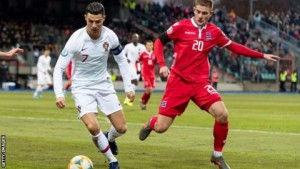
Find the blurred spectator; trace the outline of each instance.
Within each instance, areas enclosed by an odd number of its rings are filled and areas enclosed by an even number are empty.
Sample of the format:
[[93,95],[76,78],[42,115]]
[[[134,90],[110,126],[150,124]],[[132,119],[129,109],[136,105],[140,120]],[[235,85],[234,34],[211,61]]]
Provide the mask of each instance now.
[[290,91],[293,92],[297,92],[297,87],[298,79],[298,75],[297,70],[294,70],[291,75],[291,84]]
[[2,89],[3,82],[7,82],[6,81],[8,78],[8,67],[5,60],[2,60],[0,66],[0,89]]

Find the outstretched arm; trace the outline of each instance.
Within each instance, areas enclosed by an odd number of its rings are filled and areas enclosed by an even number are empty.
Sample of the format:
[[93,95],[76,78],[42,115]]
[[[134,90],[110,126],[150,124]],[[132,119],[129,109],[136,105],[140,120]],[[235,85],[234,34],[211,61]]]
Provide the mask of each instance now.
[[154,54],[157,58],[157,63],[159,64],[160,68],[160,74],[165,77],[167,77],[169,75],[170,71],[168,67],[166,65],[164,58],[164,45],[171,40],[169,38],[166,34],[162,34],[160,37],[155,40],[154,47]]
[[277,61],[281,58],[280,57],[270,54],[264,54],[264,57],[263,58],[267,60],[273,61]]
[[276,61],[280,58],[279,57],[271,54],[264,54],[251,49],[247,47],[242,45],[235,42],[233,42],[229,44],[226,48],[231,51],[239,55],[242,55],[255,58],[263,58],[267,60]]
[[9,59],[16,55],[17,54],[22,53],[25,51],[23,49],[19,48],[15,48],[13,49],[9,50],[11,51],[5,52],[1,52],[0,50],[0,57],[5,59]]

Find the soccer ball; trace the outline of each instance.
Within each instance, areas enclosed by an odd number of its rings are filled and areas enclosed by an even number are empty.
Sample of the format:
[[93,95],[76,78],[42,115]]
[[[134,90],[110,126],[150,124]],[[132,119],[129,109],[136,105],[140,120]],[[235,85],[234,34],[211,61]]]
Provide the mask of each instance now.
[[70,160],[68,167],[68,169],[93,169],[93,164],[91,160],[86,156],[82,155],[78,155],[74,157]]

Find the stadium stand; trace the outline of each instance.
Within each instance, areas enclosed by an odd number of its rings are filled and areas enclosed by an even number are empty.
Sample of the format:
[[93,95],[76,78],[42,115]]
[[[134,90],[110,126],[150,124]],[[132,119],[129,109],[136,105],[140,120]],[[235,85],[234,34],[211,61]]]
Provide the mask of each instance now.
[[[220,1],[215,8],[215,14],[210,20],[220,27],[228,37],[235,41],[262,52],[269,53],[276,53],[283,58],[284,63],[290,63],[284,67],[272,62],[236,56],[236,55],[224,49],[216,48],[211,52],[209,56],[212,66],[216,66],[222,73],[221,81],[238,83],[247,80],[254,83],[272,82],[276,82],[278,71],[287,67],[291,70],[298,69],[300,47],[300,27],[299,10],[290,9],[285,5],[280,7],[280,12],[275,11],[277,8],[272,6],[266,7],[271,4],[269,0],[262,2],[254,1],[256,10],[251,18],[249,23],[247,18],[249,13],[247,3],[240,5],[238,10],[233,4],[237,1]],[[1,19],[0,24],[0,49],[8,49],[14,46],[20,46],[26,49],[24,55],[16,57],[16,60],[9,62],[9,71],[11,78],[22,88],[31,87],[26,85],[28,80],[36,78],[35,65],[41,50],[47,47],[51,48],[52,61],[51,65],[54,66],[60,51],[65,42],[75,29],[84,26],[83,20],[77,18],[82,18],[83,10],[83,6],[88,2],[81,0],[76,1],[68,0],[63,2],[50,0],[40,1],[37,0],[17,2],[16,0],[5,0],[0,2],[0,15]],[[186,18],[192,16],[192,8],[187,4],[191,1],[177,1],[173,3],[167,3],[163,4],[158,1],[143,1],[113,0],[103,2],[107,9],[108,17],[105,23],[117,33],[123,46],[129,42],[132,34],[136,32],[140,34],[142,42],[146,39],[157,37],[159,33],[165,30],[179,19]],[[165,50],[167,64],[170,65],[172,61],[172,44],[168,44]],[[119,75],[112,57],[109,61],[109,67],[114,74]],[[242,13],[243,9],[248,12],[246,15]],[[290,0],[288,6],[295,2]]]

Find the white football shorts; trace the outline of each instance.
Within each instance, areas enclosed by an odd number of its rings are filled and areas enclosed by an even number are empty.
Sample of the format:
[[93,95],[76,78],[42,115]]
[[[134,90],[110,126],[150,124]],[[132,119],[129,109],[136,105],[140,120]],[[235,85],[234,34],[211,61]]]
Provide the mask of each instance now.
[[137,79],[138,80],[139,79],[139,75],[137,73],[137,68],[136,70],[135,65],[130,64],[129,66],[130,76],[131,80]]
[[101,112],[107,116],[122,109],[122,107],[116,93],[102,93],[98,92],[96,93],[88,93],[90,94],[76,93],[72,95],[72,96],[75,102],[75,105],[78,111],[78,117],[80,118],[84,115],[88,113],[98,113],[98,107]]
[[37,81],[38,85],[43,85],[52,84],[52,79],[50,75],[49,74],[39,73],[38,76],[38,83]]

